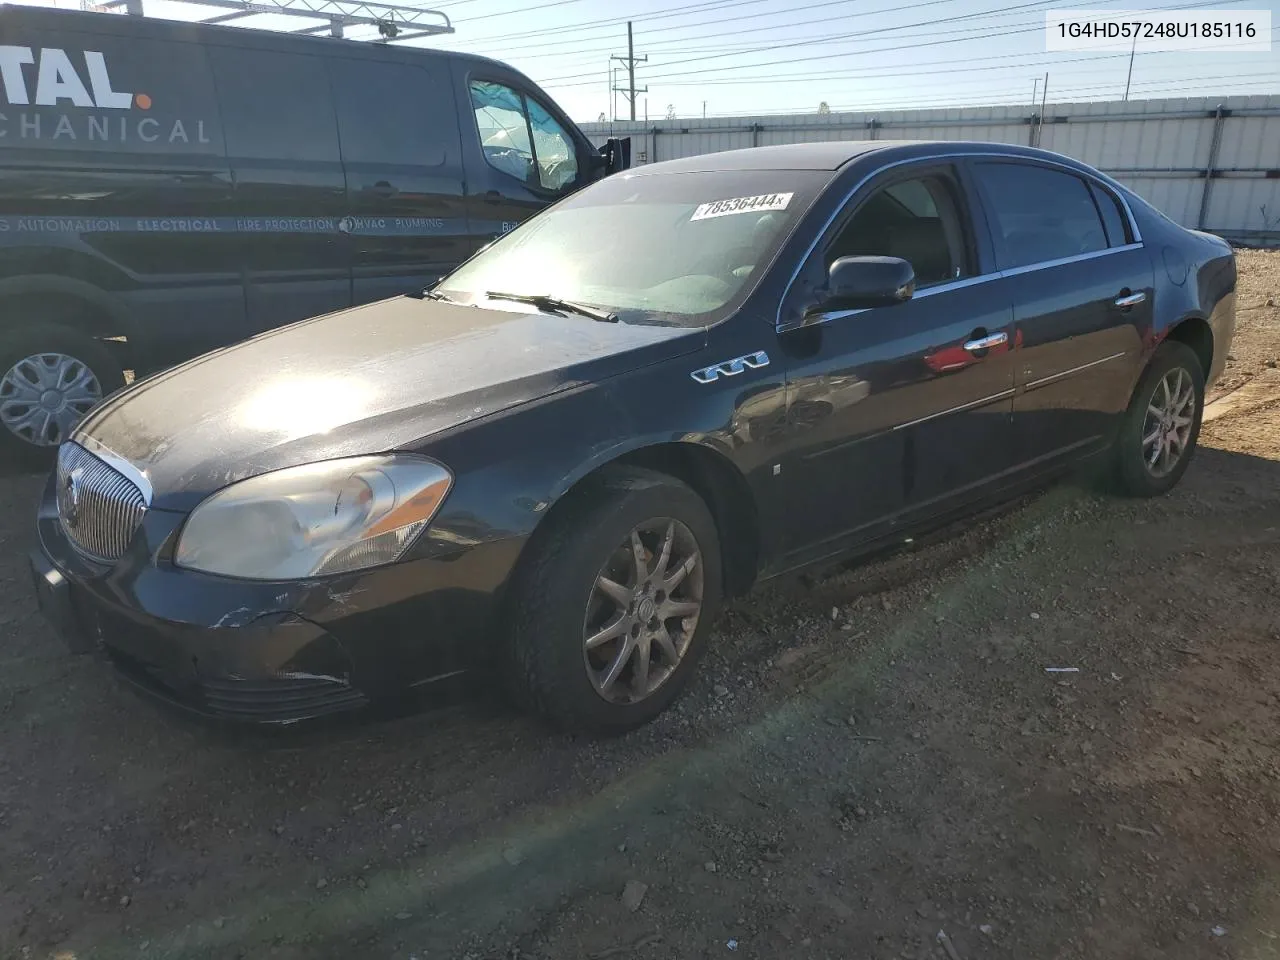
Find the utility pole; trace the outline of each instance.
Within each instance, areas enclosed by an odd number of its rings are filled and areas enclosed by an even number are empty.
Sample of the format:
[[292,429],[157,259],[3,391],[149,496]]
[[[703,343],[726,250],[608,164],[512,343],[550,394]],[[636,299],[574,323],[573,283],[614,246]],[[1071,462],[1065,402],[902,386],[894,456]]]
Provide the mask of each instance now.
[[702,116],[704,120],[707,114],[706,113],[706,108],[707,102],[705,99],[702,103]]
[[1049,76],[1048,72],[1046,72],[1043,85],[1041,89],[1041,106],[1036,141],[1036,145],[1038,148],[1041,144],[1043,128],[1044,114],[1047,101],[1047,91]]
[[638,93],[647,92],[647,87],[637,88],[635,82],[635,67],[637,62],[647,62],[647,56],[635,57],[634,50],[633,31],[632,22],[628,21],[627,28],[628,53],[625,57],[617,55],[612,56],[610,60],[617,60],[625,63],[628,73],[628,86],[620,90],[628,100],[630,105],[630,117],[632,121],[636,120],[636,98]]
[[1136,45],[1139,33],[1135,32],[1131,49],[1131,54],[1128,67],[1128,73],[1123,100],[1127,102],[1129,95],[1131,82],[1134,62],[1134,58],[1136,53]]
[[1034,111],[1037,104],[1039,85],[1039,79],[1038,77],[1033,80],[1033,94],[1031,100],[1031,105]]

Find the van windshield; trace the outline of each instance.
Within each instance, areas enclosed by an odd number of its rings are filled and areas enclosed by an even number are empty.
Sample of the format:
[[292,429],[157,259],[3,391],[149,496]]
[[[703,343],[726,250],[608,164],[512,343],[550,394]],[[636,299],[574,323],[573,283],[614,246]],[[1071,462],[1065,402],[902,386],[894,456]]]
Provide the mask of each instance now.
[[790,170],[618,175],[593,184],[526,222],[442,280],[434,290],[451,300],[498,309],[527,309],[508,300],[490,300],[488,292],[551,297],[605,308],[624,321],[696,326],[716,322],[737,306],[752,289],[803,212],[830,177],[829,173]]

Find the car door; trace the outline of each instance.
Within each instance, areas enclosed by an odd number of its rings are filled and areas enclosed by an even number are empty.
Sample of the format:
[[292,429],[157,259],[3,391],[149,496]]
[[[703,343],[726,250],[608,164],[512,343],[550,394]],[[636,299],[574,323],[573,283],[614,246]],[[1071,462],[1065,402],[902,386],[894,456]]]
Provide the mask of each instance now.
[[346,189],[328,77],[322,58],[265,48],[208,46],[217,89],[229,161],[235,182],[233,207],[241,240],[246,310],[250,328],[259,331],[345,307],[351,304],[349,256],[337,224],[344,214]]
[[1019,351],[1013,416],[1015,453],[1021,468],[1049,469],[1063,459],[1083,454],[1105,442],[1125,409],[1140,367],[1143,345],[1151,331],[1153,279],[1151,262],[1120,199],[1106,186],[1076,171],[1031,160],[975,160],[972,168],[989,217],[998,264],[1012,286]]
[[[999,276],[982,274],[967,194],[954,166],[933,164],[898,167],[858,191],[809,256],[784,300],[778,339],[787,367],[789,550],[797,558],[839,552],[851,543],[885,534],[908,517],[936,511],[982,487],[984,481],[1005,471],[1011,462],[1010,415],[1013,389],[1012,308]],[[914,298],[894,306],[804,315],[819,300],[828,267],[838,256],[891,255],[911,261],[918,281]]]
[[339,222],[351,259],[352,296],[355,303],[366,303],[423,288],[469,257],[473,247],[468,227],[458,120],[446,60],[424,58],[421,64],[333,58],[328,60],[346,181],[346,214]]
[[517,74],[508,74],[495,64],[485,64],[483,72],[473,72],[464,61],[456,61],[457,80],[465,105],[462,119],[463,147],[468,176],[468,200],[472,234],[476,249],[488,244],[546,206],[578,188],[585,180],[589,158],[570,132],[569,123],[526,87]]

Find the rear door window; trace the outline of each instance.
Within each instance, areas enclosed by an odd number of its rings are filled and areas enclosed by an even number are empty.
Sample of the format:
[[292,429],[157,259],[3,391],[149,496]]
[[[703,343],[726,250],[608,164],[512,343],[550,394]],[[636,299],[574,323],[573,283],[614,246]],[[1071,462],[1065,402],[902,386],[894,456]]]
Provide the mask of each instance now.
[[1108,248],[1107,236],[1095,202],[1084,179],[1068,172],[1026,163],[998,162],[979,162],[974,165],[975,174],[982,188],[996,241],[998,263],[1001,269],[1009,269],[1096,252]]
[[323,61],[311,56],[262,50],[209,47],[221,107],[228,153],[232,157],[264,160],[339,161],[338,132]]

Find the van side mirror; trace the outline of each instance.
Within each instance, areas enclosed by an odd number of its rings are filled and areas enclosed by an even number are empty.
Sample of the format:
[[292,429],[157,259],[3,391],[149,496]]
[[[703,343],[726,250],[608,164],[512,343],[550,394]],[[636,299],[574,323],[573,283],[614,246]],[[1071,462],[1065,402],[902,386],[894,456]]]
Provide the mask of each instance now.
[[829,267],[827,288],[823,293],[819,308],[823,310],[868,308],[892,305],[910,300],[914,293],[915,279],[913,267],[905,259],[883,256],[838,257]]
[[607,176],[628,169],[631,164],[631,137],[617,138],[610,137],[598,150],[597,168],[601,170],[600,176]]

